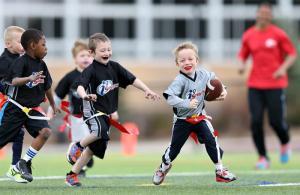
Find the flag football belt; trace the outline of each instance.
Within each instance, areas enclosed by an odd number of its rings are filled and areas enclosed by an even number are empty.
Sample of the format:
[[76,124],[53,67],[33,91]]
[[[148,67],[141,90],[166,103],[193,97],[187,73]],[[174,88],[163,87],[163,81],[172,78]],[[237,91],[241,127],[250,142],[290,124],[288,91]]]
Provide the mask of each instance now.
[[185,120],[186,121],[192,124],[197,124],[201,122],[201,121],[206,119],[211,120],[212,120],[212,117],[211,117],[207,115],[194,115],[190,117],[186,117]]
[[97,111],[97,113],[88,118],[84,120],[84,123],[87,122],[87,121],[99,116],[105,116],[109,117],[109,120],[110,124],[120,131],[120,132],[128,134],[132,134],[133,135],[134,133],[127,129],[119,122],[111,118],[112,117],[107,114],[100,111]]
[[19,108],[25,113],[28,118],[35,120],[48,120],[46,121],[50,120],[50,118],[45,116],[34,116],[29,114],[29,113],[31,110],[35,110],[39,112],[41,112],[41,111],[40,107],[29,108],[24,106],[23,106],[14,100],[9,97],[7,97],[7,101],[10,102]]

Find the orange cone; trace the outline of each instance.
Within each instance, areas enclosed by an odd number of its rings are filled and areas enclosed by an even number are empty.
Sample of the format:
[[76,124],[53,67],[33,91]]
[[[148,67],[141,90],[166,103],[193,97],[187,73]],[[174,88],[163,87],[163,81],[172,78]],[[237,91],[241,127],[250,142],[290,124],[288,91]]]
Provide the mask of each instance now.
[[139,129],[137,125],[135,123],[131,122],[127,122],[123,124],[124,127],[129,130],[132,134],[121,133],[121,140],[122,154],[126,156],[134,156],[136,153],[136,149],[138,138],[139,133]]
[[5,153],[6,155],[5,150],[3,147],[1,150],[0,148],[0,160],[4,159],[5,157]]

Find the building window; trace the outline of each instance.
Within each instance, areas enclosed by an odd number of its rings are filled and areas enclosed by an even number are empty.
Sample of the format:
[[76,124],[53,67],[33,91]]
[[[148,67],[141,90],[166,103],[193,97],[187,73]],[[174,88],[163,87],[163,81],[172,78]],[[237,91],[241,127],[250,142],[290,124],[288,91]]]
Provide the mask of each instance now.
[[207,2],[207,0],[152,0],[153,4],[206,4]]
[[224,38],[227,39],[238,39],[242,37],[242,35],[246,29],[247,30],[250,27],[255,24],[255,20],[253,19],[239,20],[241,19],[225,19],[223,23],[224,31]]
[[8,17],[6,18],[5,19],[5,26],[17,25],[26,29],[29,28],[33,28],[41,30],[45,35],[46,37],[53,38],[62,38],[63,36],[63,19],[61,18],[55,18],[41,17],[43,18],[31,17],[27,18],[21,17]]
[[273,5],[276,5],[278,2],[278,0],[270,0],[266,1],[258,0],[223,0],[223,2],[225,5],[238,4],[253,5],[258,5],[262,3],[263,2],[267,2]]
[[153,23],[154,38],[161,39],[165,38],[168,39],[174,39],[179,38],[177,39],[192,38],[203,39],[207,38],[207,24],[206,20],[202,19],[155,19]]
[[300,0],[293,0],[293,5],[300,5]]
[[127,19],[113,18],[97,19],[99,18],[82,18],[80,23],[81,25],[81,37],[85,38],[97,32],[101,32],[106,34],[108,37],[113,38],[120,38],[131,39],[135,38],[135,30],[134,32],[135,26],[135,20],[131,18]]

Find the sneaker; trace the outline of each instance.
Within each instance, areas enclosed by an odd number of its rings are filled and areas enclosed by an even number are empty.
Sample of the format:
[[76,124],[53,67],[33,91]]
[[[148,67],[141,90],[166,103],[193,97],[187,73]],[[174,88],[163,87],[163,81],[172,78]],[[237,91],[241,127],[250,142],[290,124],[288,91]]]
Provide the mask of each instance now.
[[171,168],[172,166],[172,164],[169,164],[169,166],[164,172],[161,167],[161,164],[158,168],[155,173],[153,177],[153,184],[158,185],[160,185],[164,180],[167,174]]
[[6,176],[15,181],[18,183],[28,183],[28,181],[22,178],[19,172],[18,172],[12,167],[10,167],[6,174]]
[[83,149],[77,146],[76,143],[71,143],[68,150],[67,155],[67,161],[72,165],[74,165],[81,155],[81,154],[83,150]]
[[70,186],[73,187],[77,187],[81,186],[81,183],[79,182],[78,175],[74,173],[73,174],[69,174],[69,172],[66,176],[65,183]]
[[235,180],[236,180],[236,176],[234,174],[230,173],[228,169],[226,168],[221,169],[223,170],[216,170],[216,182],[224,182],[226,183],[231,182]]
[[19,173],[20,173],[21,177],[22,178],[28,181],[29,182],[31,182],[33,180],[31,167],[31,161],[26,162],[25,160],[21,159],[20,159],[16,165],[16,168]]
[[268,159],[265,157],[261,156],[256,164],[255,168],[261,170],[268,169],[270,167],[270,163]]
[[280,162],[284,164],[288,162],[291,154],[291,149],[289,144],[283,144],[285,145],[281,145],[280,154]]

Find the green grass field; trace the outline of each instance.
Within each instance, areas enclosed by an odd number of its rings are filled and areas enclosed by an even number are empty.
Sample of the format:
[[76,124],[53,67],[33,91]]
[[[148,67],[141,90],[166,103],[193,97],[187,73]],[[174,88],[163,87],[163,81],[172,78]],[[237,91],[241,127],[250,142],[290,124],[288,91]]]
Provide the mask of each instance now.
[[[92,169],[88,171],[88,177],[81,179],[83,186],[79,188],[72,188],[65,185],[64,180],[65,173],[70,170],[70,165],[66,162],[64,154],[48,154],[42,153],[33,161],[33,175],[38,177],[32,183],[26,184],[19,184],[12,181],[7,181],[4,176],[0,178],[0,194],[66,194],[70,193],[75,194],[176,194],[261,194],[299,194],[300,186],[300,154],[294,154],[289,164],[285,165],[281,165],[278,161],[278,154],[271,154],[272,164],[271,170],[263,171],[255,171],[253,167],[257,157],[253,154],[242,154],[236,153],[224,155],[224,164],[233,172],[238,176],[238,180],[234,182],[226,184],[215,182],[214,167],[208,158],[206,154],[182,154],[175,160],[173,168],[163,184],[159,186],[152,185],[152,174],[160,162],[161,154],[148,154],[138,155],[134,157],[125,157],[118,154],[108,153],[105,160],[96,160],[95,165]],[[0,172],[3,176],[7,170],[10,160],[10,156],[1,161]],[[279,186],[258,186],[265,183],[279,184]],[[42,176],[58,176],[50,178],[38,178]],[[280,186],[288,183],[289,186]]]

